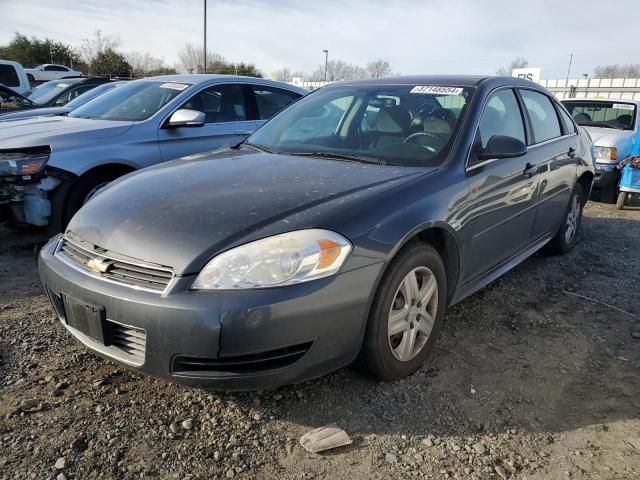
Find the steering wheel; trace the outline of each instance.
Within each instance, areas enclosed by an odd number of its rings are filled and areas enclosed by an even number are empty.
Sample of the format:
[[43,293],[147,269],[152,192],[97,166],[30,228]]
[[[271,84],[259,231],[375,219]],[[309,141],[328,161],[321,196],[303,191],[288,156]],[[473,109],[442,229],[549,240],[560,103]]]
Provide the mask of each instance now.
[[446,142],[437,134],[430,132],[422,131],[424,132],[416,132],[408,136],[403,140],[403,144],[414,143],[424,148],[432,153],[437,153],[438,150],[432,146],[419,143],[414,140],[420,137],[429,137],[435,139],[437,143],[436,143],[441,149]]
[[455,116],[452,111],[444,108],[436,108],[423,115],[423,122],[430,118],[433,119],[437,119],[442,120],[447,122],[453,131],[457,120]]

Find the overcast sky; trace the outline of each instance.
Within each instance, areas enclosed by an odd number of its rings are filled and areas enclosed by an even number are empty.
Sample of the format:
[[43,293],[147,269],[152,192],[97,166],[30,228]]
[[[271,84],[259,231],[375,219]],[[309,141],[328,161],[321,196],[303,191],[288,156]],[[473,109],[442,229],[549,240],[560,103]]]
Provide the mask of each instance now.
[[[532,66],[542,67],[542,78],[565,78],[570,53],[575,53],[571,77],[592,72],[595,65],[615,63],[640,63],[640,44],[634,31],[640,23],[640,0],[481,0],[366,0],[208,0],[208,48],[223,55],[228,61],[253,61],[265,74],[287,65],[294,70],[311,71],[324,62],[323,49],[329,49],[329,57],[363,65],[378,58],[388,60],[396,72],[407,74],[457,73],[494,74],[496,69],[517,56],[525,56]],[[202,44],[203,0],[0,0],[3,11],[0,44],[8,42],[16,31],[78,45],[96,29],[121,36],[122,50],[147,51],[171,64],[177,62],[177,52],[187,43]]]

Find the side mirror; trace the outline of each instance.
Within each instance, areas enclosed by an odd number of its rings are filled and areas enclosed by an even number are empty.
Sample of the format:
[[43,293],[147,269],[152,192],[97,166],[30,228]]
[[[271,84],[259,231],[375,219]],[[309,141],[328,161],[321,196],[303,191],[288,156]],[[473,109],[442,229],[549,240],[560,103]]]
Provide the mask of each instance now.
[[523,156],[527,153],[527,147],[522,141],[513,137],[500,135],[494,135],[488,140],[487,147],[476,152],[477,158],[481,160],[500,158],[511,158]]
[[206,116],[204,112],[188,109],[179,109],[173,113],[166,123],[166,128],[191,127],[201,127],[204,125]]

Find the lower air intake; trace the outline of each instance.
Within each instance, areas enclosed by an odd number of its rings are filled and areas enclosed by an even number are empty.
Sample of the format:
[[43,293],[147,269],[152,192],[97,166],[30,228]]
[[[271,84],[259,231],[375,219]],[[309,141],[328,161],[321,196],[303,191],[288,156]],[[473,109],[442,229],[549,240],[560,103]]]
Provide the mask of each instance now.
[[182,356],[174,357],[172,373],[188,374],[213,375],[221,373],[228,374],[242,374],[255,373],[283,368],[291,365],[303,357],[311,347],[312,342],[297,345],[255,354],[214,358]]

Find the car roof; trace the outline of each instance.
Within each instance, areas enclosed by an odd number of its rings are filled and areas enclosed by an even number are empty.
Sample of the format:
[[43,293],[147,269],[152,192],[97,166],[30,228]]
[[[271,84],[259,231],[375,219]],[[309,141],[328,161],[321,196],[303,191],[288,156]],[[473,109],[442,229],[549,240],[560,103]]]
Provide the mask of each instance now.
[[271,85],[282,88],[286,88],[293,91],[297,91],[301,93],[307,93],[305,89],[290,84],[263,78],[237,75],[213,74],[176,74],[174,75],[163,75],[143,78],[135,81],[154,81],[177,82],[181,82],[193,84],[200,84],[219,80],[241,82],[258,82],[265,85]]
[[506,85],[527,87],[531,88],[534,87],[542,89],[540,85],[527,80],[520,79],[513,77],[502,77],[482,75],[414,75],[410,76],[400,76],[380,78],[337,82],[330,85],[427,85],[469,87],[476,87],[483,83],[487,82],[497,85]]
[[563,102],[601,102],[612,103],[610,102],[619,103],[629,103],[637,105],[635,106],[640,106],[640,100],[629,99],[615,98],[592,98],[581,97],[577,98],[573,98],[560,100]]

